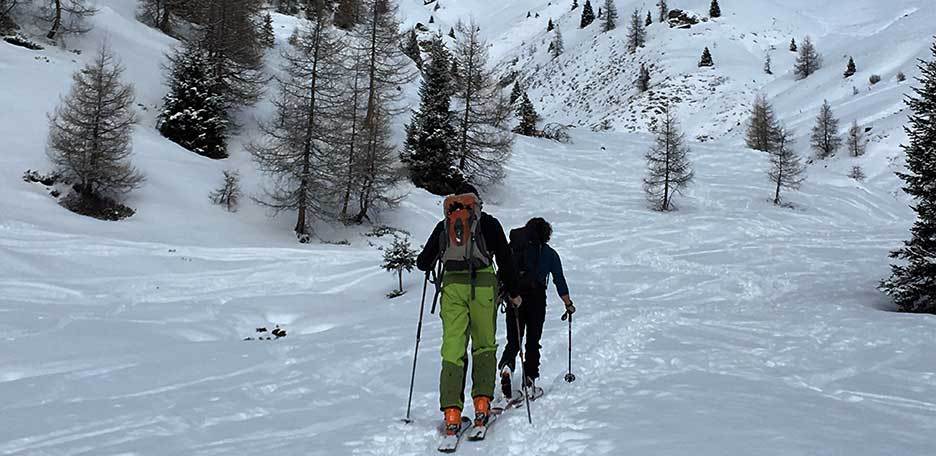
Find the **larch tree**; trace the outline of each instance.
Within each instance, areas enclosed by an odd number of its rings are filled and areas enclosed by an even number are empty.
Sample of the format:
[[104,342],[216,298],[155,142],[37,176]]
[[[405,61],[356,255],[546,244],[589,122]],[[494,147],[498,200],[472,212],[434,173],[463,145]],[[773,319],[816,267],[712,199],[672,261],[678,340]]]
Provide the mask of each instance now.
[[630,53],[635,53],[637,49],[642,47],[645,45],[646,37],[646,31],[640,17],[639,10],[634,10],[631,19],[626,40],[627,48]]
[[340,56],[344,46],[321,11],[319,17],[309,22],[301,33],[296,46],[283,52],[281,75],[277,77],[279,92],[273,102],[276,110],[273,120],[259,126],[265,137],[250,144],[249,148],[260,170],[272,177],[272,185],[258,201],[276,212],[296,210],[297,219],[294,231],[301,242],[308,242],[314,220],[328,220],[334,218],[340,187],[335,181],[341,171],[338,158],[338,145],[333,133],[336,128],[335,122],[342,104],[341,91],[343,84]]
[[822,65],[822,58],[816,49],[810,37],[806,36],[799,47],[798,55],[794,67],[794,73],[798,79],[805,79],[820,69]]
[[773,150],[776,139],[776,134],[779,128],[779,124],[773,109],[764,94],[758,94],[751,111],[751,116],[749,120],[746,135],[746,143],[749,148],[766,152]]
[[98,12],[87,0],[42,0],[42,5],[39,10],[39,19],[44,22],[48,23],[50,28],[46,36],[50,40],[55,40],[60,33],[75,34],[84,33],[90,30],[85,20]]
[[646,65],[642,63],[640,69],[639,76],[636,82],[637,89],[641,92],[646,92],[649,88],[651,77]]
[[17,8],[21,0],[0,0],[0,36],[12,32],[18,28],[18,26],[14,18],[14,12]]
[[615,29],[617,24],[618,12],[615,4],[615,0],[604,0],[604,15],[602,19],[601,28],[602,32],[607,32]]
[[337,27],[348,31],[361,22],[362,8],[361,0],[339,0],[334,15],[334,23]]
[[438,195],[451,194],[464,179],[457,169],[456,147],[457,134],[451,109],[451,91],[452,80],[449,70],[451,57],[440,35],[433,40],[430,52],[430,60],[424,71],[424,78],[420,87],[420,101],[419,110],[413,114],[411,121],[406,128],[406,141],[404,150],[401,156],[402,162],[407,166],[412,183],[416,186]]
[[767,174],[775,189],[773,204],[778,205],[782,204],[781,193],[782,189],[793,190],[798,190],[805,179],[805,169],[793,148],[792,134],[780,125],[776,130],[773,146],[769,153],[770,157],[770,167]]
[[654,144],[645,156],[648,168],[647,174],[643,181],[644,190],[651,205],[654,210],[665,212],[673,210],[674,206],[672,202],[673,196],[687,187],[693,180],[694,176],[688,156],[690,150],[686,144],[684,135],[679,129],[678,121],[671,107],[666,105],[663,114],[654,127],[656,139]]
[[550,54],[554,59],[559,57],[564,51],[564,45],[561,30],[558,24],[555,27],[553,37],[550,43],[549,50]]
[[132,86],[122,81],[123,69],[106,42],[92,61],[72,75],[73,83],[71,89],[54,112],[49,115],[48,156],[56,171],[67,180],[75,183],[75,189],[83,199],[113,198],[129,192],[143,183],[143,177],[131,164],[133,127],[136,122],[136,116],[133,110],[134,95]]
[[850,155],[854,157],[858,157],[864,155],[867,146],[867,142],[864,136],[864,131],[862,126],[858,125],[857,121],[853,121],[849,128],[846,140],[846,145]]
[[818,158],[822,159],[829,158],[841,147],[842,141],[841,137],[838,132],[839,120],[835,117],[830,105],[825,99],[817,117],[815,126],[813,127],[811,135],[811,145]]
[[158,117],[158,128],[161,134],[168,139],[191,151],[209,158],[218,159],[227,158],[227,120],[223,95],[220,84],[209,65],[207,53],[195,42],[189,42],[184,44],[169,57],[170,62],[169,91],[163,99],[163,107]]
[[507,127],[511,112],[510,105],[502,94],[493,70],[489,67],[488,44],[480,35],[480,27],[473,20],[467,24],[457,23],[458,36],[452,59],[458,62],[459,75],[454,78],[454,86],[456,140],[454,151],[458,169],[465,178],[472,182],[483,186],[499,182],[505,176],[504,165],[511,153],[512,137]]
[[669,10],[666,0],[660,0],[657,4],[658,8],[658,13],[659,13],[658,17],[660,23],[666,22],[668,18]]
[[899,264],[891,264],[892,275],[881,283],[880,289],[893,299],[901,312],[936,313],[936,190],[933,185],[936,180],[936,95],[936,43],[931,48],[933,60],[920,62],[921,75],[917,80],[921,86],[913,88],[913,94],[907,97],[906,102],[911,111],[907,128],[908,142],[902,146],[906,154],[906,171],[897,174],[905,183],[904,191],[914,199],[913,209],[918,216],[911,230],[911,238],[899,249],[890,253],[893,259],[899,260]]
[[181,15],[184,11],[184,0],[142,0],[139,4],[138,16],[141,21],[149,25],[157,28],[167,35],[173,35],[174,31],[174,16]]
[[262,20],[260,3],[255,0],[204,0],[199,16],[203,18],[200,23],[198,35],[195,39],[208,54],[210,66],[221,86],[227,108],[233,110],[256,103],[263,94],[264,88],[269,79],[264,73],[264,47],[261,28]]

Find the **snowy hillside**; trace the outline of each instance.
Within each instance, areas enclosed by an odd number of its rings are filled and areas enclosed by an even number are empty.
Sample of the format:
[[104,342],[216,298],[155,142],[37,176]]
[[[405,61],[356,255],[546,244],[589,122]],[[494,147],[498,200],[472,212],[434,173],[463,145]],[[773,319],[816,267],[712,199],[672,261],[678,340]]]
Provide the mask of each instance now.
[[[404,27],[432,21],[444,33],[459,19],[478,18],[501,74],[519,71],[528,79],[537,108],[547,120],[575,124],[571,145],[518,137],[505,182],[486,195],[486,207],[510,228],[537,214],[551,220],[576,305],[573,370],[579,380],[565,384],[566,332],[552,290],[543,344],[543,398],[532,405],[533,427],[521,413],[507,414],[483,443],[465,443],[458,453],[552,455],[932,455],[936,449],[936,317],[892,313],[876,285],[888,272],[887,252],[904,240],[913,217],[893,172],[903,166],[897,146],[904,140],[902,99],[917,72],[912,63],[930,46],[936,15],[928,0],[877,1],[723,0],[724,17],[684,30],[650,26],[647,47],[631,57],[623,47],[628,13],[656,2],[618,0],[619,30],[597,37],[597,23],[583,31],[565,1],[443,0],[438,12],[421,0],[399,0]],[[411,455],[436,454],[440,320],[429,315],[423,335],[414,396],[415,424],[403,424],[422,277],[405,275],[406,296],[388,301],[396,277],[379,269],[381,239],[365,235],[372,227],[318,227],[322,243],[296,244],[289,215],[270,219],[266,210],[249,202],[232,215],[207,201],[225,169],[240,169],[245,192],[255,195],[264,182],[242,145],[257,134],[253,121],[269,115],[268,101],[240,114],[245,127],[231,143],[231,158],[218,162],[199,157],[162,138],[152,126],[163,93],[164,55],[176,41],[136,21],[134,0],[100,0],[91,33],[35,52],[0,43],[0,455]],[[138,214],[120,223],[76,216],[56,204],[44,187],[20,179],[25,169],[46,170],[47,116],[70,86],[70,74],[88,60],[105,37],[119,55],[136,90],[140,123],[134,134],[134,161],[148,180],[128,201]],[[743,148],[743,122],[756,92],[767,92],[783,121],[798,132],[798,152],[808,154],[805,138],[824,97],[846,124],[856,120],[872,128],[868,155],[855,159],[842,156],[812,166],[802,191],[788,194],[794,209],[773,207],[765,155]],[[697,179],[671,215],[649,211],[640,187],[649,143],[645,113],[676,97],[686,135],[711,139],[690,144]],[[380,222],[409,232],[420,245],[440,215],[439,198],[405,185],[408,196],[398,210],[386,212]],[[825,68],[805,81],[794,81],[788,41],[811,34],[825,58]],[[567,50],[556,62],[547,58],[545,24],[550,16],[561,25]],[[653,67],[652,91],[639,95],[633,87],[638,61]],[[287,328],[288,337],[273,341],[244,341],[258,326]],[[277,47],[284,46],[298,19],[274,14]],[[669,5],[705,14],[709,0],[684,0]],[[704,46],[711,48],[717,66],[700,71],[696,64]],[[841,78],[848,56],[854,56],[860,71],[849,81]],[[764,52],[773,45],[774,77],[762,72]],[[856,163],[869,175],[861,184],[845,176]],[[884,79],[871,88],[867,81],[873,72]],[[604,122],[611,130],[591,131]]]

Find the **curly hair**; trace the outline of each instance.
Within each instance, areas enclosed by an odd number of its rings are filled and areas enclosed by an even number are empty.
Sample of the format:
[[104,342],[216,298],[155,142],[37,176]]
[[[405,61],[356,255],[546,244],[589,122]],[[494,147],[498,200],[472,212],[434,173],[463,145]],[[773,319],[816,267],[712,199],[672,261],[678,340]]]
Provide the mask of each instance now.
[[542,243],[546,244],[550,241],[553,230],[551,224],[541,217],[537,217],[529,219],[525,226],[534,232]]

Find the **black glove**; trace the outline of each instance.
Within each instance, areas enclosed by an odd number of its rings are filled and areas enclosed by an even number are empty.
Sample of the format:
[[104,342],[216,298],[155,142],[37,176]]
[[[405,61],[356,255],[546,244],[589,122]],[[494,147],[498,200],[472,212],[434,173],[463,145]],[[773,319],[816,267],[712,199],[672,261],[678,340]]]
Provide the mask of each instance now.
[[570,302],[566,307],[566,312],[562,315],[561,320],[564,321],[570,318],[576,311],[574,304]]

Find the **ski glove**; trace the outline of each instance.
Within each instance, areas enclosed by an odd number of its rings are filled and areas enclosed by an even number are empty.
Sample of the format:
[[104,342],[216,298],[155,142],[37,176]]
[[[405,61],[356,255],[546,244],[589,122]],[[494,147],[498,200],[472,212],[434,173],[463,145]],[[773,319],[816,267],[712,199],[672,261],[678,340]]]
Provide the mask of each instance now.
[[566,311],[567,312],[562,315],[561,320],[564,321],[571,317],[576,311],[576,309],[571,301],[570,301],[568,305],[566,305]]

